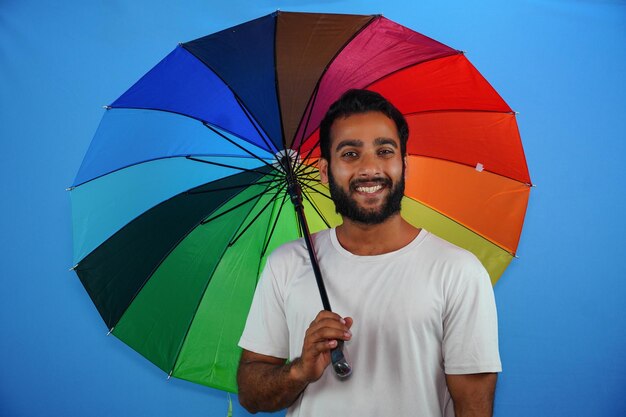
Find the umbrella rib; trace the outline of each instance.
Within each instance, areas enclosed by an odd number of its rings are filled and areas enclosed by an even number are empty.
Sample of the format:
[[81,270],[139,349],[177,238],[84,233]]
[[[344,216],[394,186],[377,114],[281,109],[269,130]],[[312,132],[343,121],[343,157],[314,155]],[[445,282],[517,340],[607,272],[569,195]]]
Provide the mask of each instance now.
[[268,143],[265,137],[261,132],[243,104],[243,103],[240,98],[236,95],[235,94],[235,98],[240,107],[254,128],[268,148],[269,149],[274,149],[275,154],[278,150],[274,144],[272,143]]
[[322,220],[328,229],[329,228],[332,227],[331,226],[324,216],[320,211],[314,202],[310,199],[306,193],[303,193],[304,198],[309,202],[315,211]]
[[[319,88],[321,79],[323,76],[327,68],[326,68],[317,83],[314,89],[313,93],[309,102],[311,106],[306,117],[306,120],[303,128],[301,137],[298,144],[298,153],[300,153],[304,141],[304,136],[308,128],[309,123],[312,116],[313,109],[318,96]],[[304,118],[304,113],[302,117]]]
[[[463,51],[458,50],[448,47],[454,51],[448,53],[436,56],[420,61],[411,63],[387,73],[376,79],[372,81],[368,84],[361,88],[367,88],[378,82],[390,77],[403,70],[429,62],[456,55],[464,55]],[[441,42],[435,41],[439,43]]]
[[264,159],[255,154],[249,150],[245,148],[217,130],[210,125],[206,123],[203,125],[221,137],[242,150],[247,153],[254,158],[260,161],[269,167],[273,168],[275,167],[271,164],[270,164]]
[[269,187],[263,191],[243,201],[221,213],[213,217],[204,220],[200,222],[200,225],[204,225],[242,206],[257,198],[270,191],[277,188],[277,187],[281,186],[281,183],[277,183],[275,186]]
[[[283,208],[285,204],[287,196],[287,193],[285,193],[277,214],[272,227],[261,252],[260,259],[264,256],[269,246],[269,244],[272,238]],[[257,280],[258,278],[258,273],[257,275]]]
[[[460,165],[466,167],[470,168],[475,169],[475,166],[467,163],[447,158],[418,154],[417,153],[411,154],[407,153],[406,157],[417,157],[436,160]],[[483,172],[498,176],[502,178],[508,179],[524,185],[528,187],[533,187],[534,185],[530,182],[526,182],[517,178],[497,172],[491,170],[487,168],[484,168]],[[527,172],[527,165],[526,170]]]
[[248,187],[253,186],[267,184],[271,184],[277,181],[273,179],[274,180],[260,181],[256,182],[252,184],[244,184],[218,188],[206,190],[198,191],[187,191],[186,194],[194,195],[197,194],[203,194],[213,192],[223,191],[228,190]]
[[300,175],[299,179],[300,179],[302,183],[306,181],[307,182],[313,182],[318,184],[322,182],[321,181],[319,178],[313,177],[306,175]]
[[[168,113],[177,115],[185,117],[205,124],[210,122],[203,119],[184,113],[171,110],[154,107],[128,106],[117,106],[113,107],[109,106],[105,106],[106,110],[122,109],[133,110],[145,110]],[[238,137],[243,140],[252,144],[256,146],[255,144],[249,141],[246,137],[231,131],[230,130],[216,124],[219,128]],[[255,129],[261,138],[265,143],[268,147],[268,152],[275,148],[275,146],[270,146],[264,138],[256,126],[252,123]],[[244,112],[250,121],[250,118],[247,114],[244,108]]]
[[[316,147],[318,147],[320,143],[320,139],[318,138],[317,142],[314,146],[310,148],[305,157],[300,159],[301,161],[297,169],[304,164],[304,160],[305,162],[311,155]],[[314,165],[314,163],[311,163],[307,165]],[[300,145],[299,150],[301,149],[301,146]],[[315,162],[318,162],[319,161],[319,157],[318,160]]]
[[[314,160],[309,163],[305,164],[307,165],[311,167],[312,167],[317,164],[320,160],[322,158],[317,158],[319,159]],[[303,169],[302,166],[304,166],[304,162],[303,162],[298,166],[297,171],[299,172]],[[309,150],[309,152],[306,157],[308,160],[308,156],[309,158],[311,152]]]
[[[305,179],[309,181],[320,181],[320,180],[311,176],[310,170],[307,171],[306,168],[316,169],[313,167],[319,160],[319,159],[313,163],[305,165],[304,160],[305,159],[301,159],[300,162],[297,162],[294,168],[296,175],[300,178]],[[319,173],[319,170],[316,171]],[[308,159],[308,154],[307,157]]]
[[414,115],[424,114],[439,113],[496,113],[509,115],[513,115],[517,114],[513,111],[494,110],[484,109],[466,109],[458,108],[460,109],[449,108],[444,109],[424,110],[402,114],[406,117]]
[[[220,163],[213,161],[209,161],[193,157],[189,155],[184,158],[193,161],[198,162],[224,167],[238,170],[246,172],[258,173],[259,174],[271,176],[276,178],[281,176],[281,174],[276,174],[269,172],[260,171],[256,169],[252,169],[240,167],[232,165]],[[276,168],[272,166],[272,168]]]
[[[238,230],[236,237],[229,242],[228,245],[229,247],[234,245],[252,225],[269,206],[279,194],[283,191],[287,184],[282,184],[279,189],[269,200],[263,207],[240,233]],[[267,189],[266,193],[269,191]]]
[[281,98],[279,88],[278,60],[277,53],[277,49],[276,43],[278,27],[278,13],[277,11],[274,27],[274,37],[273,60],[274,78],[275,82],[274,84],[277,104],[278,108],[278,114],[280,125],[281,139],[282,147],[286,152],[287,148],[287,140],[285,136],[285,131],[283,117]]
[[320,191],[304,182],[300,183],[314,192],[315,192],[321,195],[334,202],[332,199],[332,197]]
[[[299,179],[304,179],[312,181],[317,181],[318,183],[321,179],[317,178],[313,172],[310,171],[314,169],[312,166],[308,165],[306,166],[311,169],[310,170],[306,170],[306,169],[302,164],[296,171],[295,169],[295,173]],[[315,171],[319,173],[318,169]]]
[[[141,161],[133,162],[123,166],[121,166],[77,184],[71,186],[67,188],[67,191],[71,191],[85,184],[99,179],[108,175],[116,173],[125,169],[148,163],[179,158],[183,158],[190,159],[190,154],[178,154],[176,155],[170,155],[162,157],[157,157]],[[241,155],[225,154],[195,154],[197,155],[211,157],[220,157],[241,158],[245,158]],[[220,166],[242,170],[246,170],[243,168],[223,164]],[[219,163],[214,162],[213,165],[219,165]],[[211,163],[211,162],[203,160],[202,162]]]

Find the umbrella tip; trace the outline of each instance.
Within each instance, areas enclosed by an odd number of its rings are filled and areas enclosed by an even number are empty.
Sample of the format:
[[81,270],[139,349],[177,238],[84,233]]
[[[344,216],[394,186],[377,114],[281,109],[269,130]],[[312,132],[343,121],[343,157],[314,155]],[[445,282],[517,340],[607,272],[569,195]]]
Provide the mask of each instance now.
[[67,191],[71,191],[76,188],[74,187],[76,186],[72,186],[68,187],[64,190]]
[[173,370],[171,370],[168,375],[167,378],[168,382],[170,380],[173,372]]
[[103,105],[105,106],[101,106],[106,110],[110,110],[111,108],[111,106],[107,105]]
[[76,270],[77,266],[78,268],[78,264],[76,264],[70,268],[69,267],[69,271],[73,271]]
[[108,336],[113,332],[114,328],[113,326],[107,333],[107,337]]

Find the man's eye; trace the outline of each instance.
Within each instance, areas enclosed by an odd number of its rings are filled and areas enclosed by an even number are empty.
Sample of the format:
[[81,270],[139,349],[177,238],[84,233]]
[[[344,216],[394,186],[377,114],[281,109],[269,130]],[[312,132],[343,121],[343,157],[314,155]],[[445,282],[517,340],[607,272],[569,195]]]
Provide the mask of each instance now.
[[394,151],[390,149],[383,149],[379,151],[379,154],[384,155],[390,155],[394,154]]
[[353,158],[358,156],[356,152],[352,151],[347,151],[349,152],[344,152],[342,155],[342,157]]

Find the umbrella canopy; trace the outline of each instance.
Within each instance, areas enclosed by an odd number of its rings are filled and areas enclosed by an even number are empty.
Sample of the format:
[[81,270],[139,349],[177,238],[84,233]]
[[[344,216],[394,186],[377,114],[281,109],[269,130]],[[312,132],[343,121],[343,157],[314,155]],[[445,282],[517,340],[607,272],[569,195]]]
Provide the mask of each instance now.
[[366,88],[381,93],[405,114],[410,128],[407,186],[401,213],[407,220],[477,254],[496,283],[517,249],[531,184],[513,111],[462,53],[378,15],[372,16],[278,12],[180,45],[108,107],[70,190],[73,210],[75,270],[111,332],[172,376],[235,392],[235,376],[240,350],[236,347],[265,258],[276,246],[300,236],[297,217],[288,196],[284,161],[289,160],[299,180],[308,227],[313,232],[340,224],[326,186],[320,183],[316,165],[319,157],[318,126],[328,106],[349,88]]

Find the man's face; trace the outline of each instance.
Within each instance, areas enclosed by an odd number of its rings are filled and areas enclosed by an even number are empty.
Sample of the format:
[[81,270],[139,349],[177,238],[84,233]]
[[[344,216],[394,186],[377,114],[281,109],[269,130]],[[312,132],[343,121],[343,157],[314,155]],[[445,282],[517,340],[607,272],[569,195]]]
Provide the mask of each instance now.
[[344,217],[363,224],[378,224],[400,211],[400,205],[404,190],[404,161],[401,155],[400,141],[395,123],[381,112],[368,112],[337,119],[331,127],[330,134],[331,141],[330,148],[331,161],[320,160],[320,171],[322,182],[329,184],[330,192],[338,213]]

